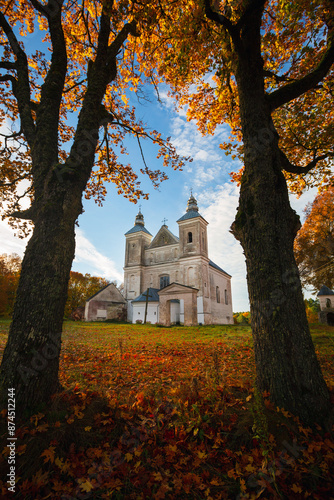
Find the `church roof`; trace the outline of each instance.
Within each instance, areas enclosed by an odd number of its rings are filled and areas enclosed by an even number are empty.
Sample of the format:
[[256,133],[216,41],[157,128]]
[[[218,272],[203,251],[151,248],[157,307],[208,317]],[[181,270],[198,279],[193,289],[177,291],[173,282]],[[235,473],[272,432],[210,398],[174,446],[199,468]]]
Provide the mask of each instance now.
[[91,296],[85,300],[88,302],[95,297],[105,290],[109,287],[111,288],[110,293],[110,299],[112,302],[119,303],[123,302],[124,303],[126,302],[123,296],[119,290],[117,288],[114,283],[109,283],[103,287]]
[[232,275],[230,275],[216,264],[211,260],[210,259],[209,264],[210,266],[216,269],[225,273],[226,275],[230,276]]
[[[159,297],[158,293],[159,289],[152,288],[148,288],[149,292],[148,302],[159,302]],[[132,301],[133,302],[146,302],[146,296],[147,290],[144,292]]]
[[128,231],[124,234],[126,235],[142,231],[152,236],[152,235],[144,226],[140,225],[136,225],[133,227]]
[[319,296],[330,295],[334,295],[334,292],[328,287],[324,285],[323,285],[320,290],[318,294],[316,295]]
[[180,218],[176,221],[178,222],[190,219],[197,217],[200,217],[204,219],[205,220],[203,216],[197,211],[193,210],[190,210]]
[[124,234],[127,235],[139,232],[141,231],[152,236],[150,232],[145,228],[144,223],[144,218],[140,208],[139,207],[139,211],[135,219],[135,222],[134,227],[133,227],[128,231]]
[[164,224],[161,227],[149,246],[148,248],[153,248],[167,245],[178,244],[179,242],[179,238],[172,233],[168,228],[168,226]]
[[188,220],[193,218],[200,217],[204,220],[205,220],[203,216],[199,213],[198,208],[197,201],[191,192],[191,195],[187,203],[187,207],[186,212],[182,217],[177,220],[177,222]]

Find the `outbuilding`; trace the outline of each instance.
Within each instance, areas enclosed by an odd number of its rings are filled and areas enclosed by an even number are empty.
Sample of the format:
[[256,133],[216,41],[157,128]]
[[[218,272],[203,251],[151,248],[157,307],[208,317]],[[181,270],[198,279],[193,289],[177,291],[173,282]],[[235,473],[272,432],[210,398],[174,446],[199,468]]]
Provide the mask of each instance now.
[[324,285],[321,288],[318,294],[320,304],[319,321],[322,323],[324,323],[334,327],[334,292],[328,287]]
[[87,299],[85,307],[85,321],[102,321],[114,319],[115,320],[122,321],[126,320],[127,312],[127,302],[115,285],[112,283],[106,286]]

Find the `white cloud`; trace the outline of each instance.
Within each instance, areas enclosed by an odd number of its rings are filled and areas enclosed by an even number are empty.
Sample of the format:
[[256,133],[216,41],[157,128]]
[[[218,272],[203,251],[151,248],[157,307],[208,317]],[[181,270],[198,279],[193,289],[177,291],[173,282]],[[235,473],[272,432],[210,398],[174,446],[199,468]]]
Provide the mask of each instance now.
[[[202,190],[198,193],[194,193],[198,200],[201,215],[209,222],[208,231],[209,251],[209,255],[211,259],[228,273],[232,275],[232,289],[233,311],[245,311],[249,310],[249,303],[246,276],[246,265],[243,250],[240,244],[229,231],[235,217],[239,199],[239,188],[234,184],[227,182],[222,185]],[[303,223],[303,210],[307,203],[313,201],[317,193],[317,188],[306,191],[299,199],[294,195],[290,195],[290,202],[293,208],[301,217]],[[209,172],[203,168],[202,173]],[[305,296],[311,295],[306,292]]]
[[27,242],[28,242],[28,238],[20,239],[14,235],[14,231],[9,225],[6,221],[0,220],[0,254],[7,253],[7,254],[16,253],[22,258],[24,253]]
[[249,305],[246,278],[246,266],[242,248],[240,244],[229,231],[236,214],[239,196],[239,190],[235,184],[227,182],[222,185],[204,191],[197,196],[201,214],[209,223],[208,229],[209,255],[212,260],[232,276],[232,299],[234,311],[245,311],[249,310]]
[[123,274],[118,271],[114,262],[110,259],[99,252],[96,248],[84,235],[83,231],[77,228],[76,233],[76,247],[74,264],[83,264],[88,269],[91,274],[104,277],[111,280],[123,281]]
[[[86,238],[81,230],[77,228],[76,235],[76,247],[74,264],[80,264],[80,272],[88,272],[93,275],[101,276],[111,280],[123,281],[123,274],[118,271],[114,262],[99,252],[91,242]],[[24,254],[28,238],[22,239],[16,237],[13,230],[6,221],[0,221],[0,254],[7,253],[7,254],[16,253],[22,258]]]
[[302,194],[299,198],[294,194],[289,194],[290,203],[293,209],[300,215],[302,224],[304,222],[305,218],[303,211],[307,204],[310,202],[312,203],[317,195],[318,191],[319,190],[315,187],[310,189],[309,189]]

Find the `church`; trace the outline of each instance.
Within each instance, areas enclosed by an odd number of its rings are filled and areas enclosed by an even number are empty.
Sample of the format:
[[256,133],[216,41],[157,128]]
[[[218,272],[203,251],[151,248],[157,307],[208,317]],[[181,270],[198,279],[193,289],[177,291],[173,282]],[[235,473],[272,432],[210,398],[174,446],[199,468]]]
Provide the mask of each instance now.
[[139,210],[133,227],[125,233],[124,296],[128,305],[128,321],[135,323],[147,322],[168,325],[181,323],[185,325],[210,324],[233,324],[233,317],[231,287],[231,276],[216,264],[209,259],[208,252],[207,230],[208,222],[200,215],[196,198],[191,194],[187,204],[186,213],[177,220],[179,228],[179,236],[174,235],[164,223],[154,237],[145,226],[143,214]]

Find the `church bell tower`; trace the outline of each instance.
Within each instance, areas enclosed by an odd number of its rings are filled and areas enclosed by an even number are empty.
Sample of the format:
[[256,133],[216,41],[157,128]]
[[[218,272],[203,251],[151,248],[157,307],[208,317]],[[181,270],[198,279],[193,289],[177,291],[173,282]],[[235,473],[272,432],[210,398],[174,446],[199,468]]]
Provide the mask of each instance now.
[[180,251],[180,257],[200,256],[208,257],[207,228],[208,223],[200,214],[198,208],[197,201],[191,192],[191,195],[188,201],[186,212],[181,218],[177,220],[179,227]]
[[124,280],[124,287],[125,297],[128,301],[134,299],[142,293],[143,271],[145,252],[145,250],[151,242],[152,236],[150,232],[145,227],[144,218],[140,208],[135,220],[134,227],[125,233],[126,242],[125,251]]

